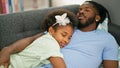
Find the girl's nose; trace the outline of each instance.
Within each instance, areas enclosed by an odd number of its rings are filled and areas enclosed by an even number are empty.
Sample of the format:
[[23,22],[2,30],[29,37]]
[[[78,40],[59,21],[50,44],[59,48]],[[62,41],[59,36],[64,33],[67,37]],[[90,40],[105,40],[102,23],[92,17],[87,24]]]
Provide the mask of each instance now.
[[67,38],[64,39],[65,44],[68,44],[69,43],[69,39]]

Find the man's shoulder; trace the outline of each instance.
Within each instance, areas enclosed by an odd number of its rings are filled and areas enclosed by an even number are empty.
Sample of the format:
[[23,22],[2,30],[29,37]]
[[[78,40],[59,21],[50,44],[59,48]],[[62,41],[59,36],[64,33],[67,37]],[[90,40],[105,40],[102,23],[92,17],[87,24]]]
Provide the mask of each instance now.
[[113,37],[113,35],[107,31],[101,30],[96,30],[97,34],[104,35],[102,36],[111,37],[109,38]]
[[114,36],[110,33],[106,31],[102,30],[98,30],[98,31],[97,35],[101,37],[100,38],[104,41],[111,42],[111,43],[116,42],[116,40]]

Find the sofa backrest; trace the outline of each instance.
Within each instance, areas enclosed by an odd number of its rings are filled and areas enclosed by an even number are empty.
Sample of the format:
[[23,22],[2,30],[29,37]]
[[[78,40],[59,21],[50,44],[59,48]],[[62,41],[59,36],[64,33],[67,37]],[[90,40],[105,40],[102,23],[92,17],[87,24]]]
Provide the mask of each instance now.
[[34,35],[42,31],[40,29],[40,24],[42,21],[45,15],[52,10],[60,8],[64,8],[69,10],[75,13],[76,13],[79,7],[79,5],[67,5],[65,6],[57,7],[53,7],[44,9],[29,11],[22,12],[9,14],[1,15],[0,16],[0,50],[4,47],[16,41],[17,40],[21,39],[22,38]]

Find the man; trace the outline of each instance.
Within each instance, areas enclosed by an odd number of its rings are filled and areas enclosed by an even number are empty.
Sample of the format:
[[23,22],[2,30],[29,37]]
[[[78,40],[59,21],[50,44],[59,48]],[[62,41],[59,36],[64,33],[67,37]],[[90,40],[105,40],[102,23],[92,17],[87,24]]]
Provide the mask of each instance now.
[[[112,35],[105,31],[96,29],[100,22],[101,23],[107,18],[108,18],[110,23],[110,19],[108,11],[102,6],[99,4],[95,2],[91,1],[87,1],[81,5],[77,14],[79,20],[79,24],[78,25],[76,30],[75,28],[75,31],[71,39],[71,42],[65,47],[61,50],[64,56],[64,59],[67,66],[67,68],[98,68],[102,62],[103,65],[103,68],[118,68],[118,46],[115,40]],[[11,53],[18,52],[22,50],[36,38],[37,37],[29,37],[31,38],[27,38],[20,40],[17,42],[8,47],[4,48],[1,53],[2,54],[6,52],[7,51],[10,53],[8,54],[7,52],[8,57],[1,61],[3,61],[1,64],[3,63],[3,65],[8,64],[7,60],[9,60],[8,58]],[[24,44],[22,46],[16,45],[19,44],[17,43]],[[23,40],[27,41],[27,43],[23,43]],[[4,56],[6,55],[2,55],[0,56]],[[25,40],[28,39],[30,40]],[[50,68],[49,65],[48,67]]]

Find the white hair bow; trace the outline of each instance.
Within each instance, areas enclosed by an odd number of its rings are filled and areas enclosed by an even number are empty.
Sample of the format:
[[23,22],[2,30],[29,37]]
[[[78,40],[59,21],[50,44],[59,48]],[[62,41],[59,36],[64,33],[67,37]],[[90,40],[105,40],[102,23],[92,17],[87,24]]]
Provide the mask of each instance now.
[[56,22],[54,25],[58,23],[60,24],[58,25],[65,25],[69,23],[70,23],[69,17],[68,19],[67,17],[67,13],[64,13],[64,14],[60,16],[61,15],[57,15],[55,16]]

